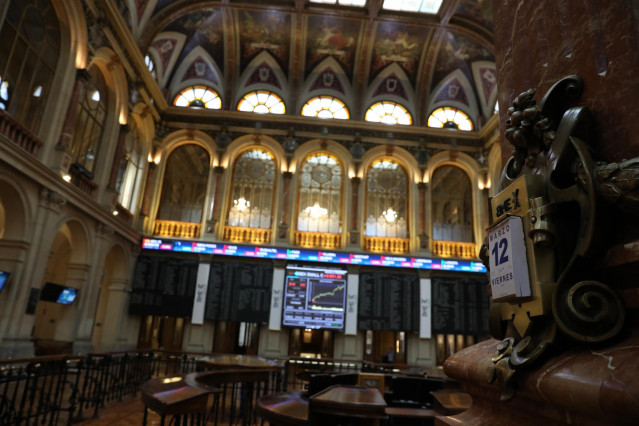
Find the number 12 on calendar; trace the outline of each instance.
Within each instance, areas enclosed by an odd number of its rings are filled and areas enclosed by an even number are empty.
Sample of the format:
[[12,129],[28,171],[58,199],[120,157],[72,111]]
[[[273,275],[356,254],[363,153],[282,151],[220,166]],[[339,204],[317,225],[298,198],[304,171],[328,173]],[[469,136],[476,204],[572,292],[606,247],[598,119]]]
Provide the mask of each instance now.
[[501,300],[516,297],[527,297],[531,295],[527,261],[525,239],[523,229],[522,219],[517,216],[510,216],[488,231],[488,239],[490,254],[490,280],[493,300]]

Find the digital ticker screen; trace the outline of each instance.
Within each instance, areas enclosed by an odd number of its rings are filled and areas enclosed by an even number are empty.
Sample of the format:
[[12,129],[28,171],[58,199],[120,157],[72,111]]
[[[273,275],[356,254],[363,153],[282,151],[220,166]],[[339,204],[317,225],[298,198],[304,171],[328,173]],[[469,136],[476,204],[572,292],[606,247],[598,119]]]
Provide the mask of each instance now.
[[344,252],[336,252],[299,249],[236,245],[224,243],[212,243],[152,238],[142,238],[142,249],[176,252],[185,252],[203,254],[269,259],[280,259],[292,261],[317,262],[323,263],[361,265],[417,269],[485,273],[487,270],[481,262],[470,260],[466,260],[431,258],[423,258],[393,255],[352,253]]
[[283,317],[282,324],[286,326],[301,327],[315,329],[327,329],[340,330],[344,328],[347,271],[343,270],[314,267],[296,266],[289,265],[286,269],[286,276]]

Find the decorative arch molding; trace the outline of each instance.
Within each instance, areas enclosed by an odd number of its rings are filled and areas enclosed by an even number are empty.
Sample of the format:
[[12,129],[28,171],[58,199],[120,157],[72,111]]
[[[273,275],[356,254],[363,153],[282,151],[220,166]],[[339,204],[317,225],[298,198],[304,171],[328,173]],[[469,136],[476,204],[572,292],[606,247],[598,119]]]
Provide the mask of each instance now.
[[109,96],[110,109],[112,106],[117,114],[119,124],[123,125],[127,123],[128,115],[128,94],[129,94],[126,75],[117,55],[113,50],[103,47],[96,52],[90,64],[98,66],[107,84],[115,95],[115,102],[112,103]]
[[314,139],[306,142],[296,149],[295,154],[295,159],[289,167],[288,171],[294,173],[307,158],[309,156],[316,153],[327,153],[336,157],[341,164],[345,173],[344,178],[348,178],[354,174],[354,169],[352,163],[352,157],[349,151],[340,144],[332,140],[318,139]]
[[16,185],[15,178],[2,173],[0,176],[0,202],[4,210],[4,230],[0,238],[1,239],[23,241],[27,241],[29,237],[28,233],[29,229],[28,224],[32,222],[33,212],[29,205],[28,199],[23,186]]
[[286,164],[285,153],[281,145],[274,139],[268,136],[260,135],[252,135],[250,134],[239,137],[229,144],[221,159],[220,164],[223,168],[227,169],[233,165],[236,159],[245,152],[252,148],[263,148],[270,152],[273,156],[277,166],[282,172]]
[[[223,93],[224,81],[222,77],[222,72],[211,56],[201,46],[197,46],[183,59],[180,65],[175,72],[172,85],[169,89],[169,99],[166,101],[173,106],[173,100],[181,90],[187,87],[195,85],[203,85],[212,88],[219,94]],[[183,80],[184,76],[190,68],[200,57],[211,69],[214,75],[215,81],[205,78],[190,78]]]
[[106,259],[110,253],[114,253],[115,258],[120,261],[113,262],[113,272],[111,278],[122,279],[129,279],[131,275],[130,270],[129,260],[132,256],[129,249],[124,245],[119,242],[112,242],[105,252],[106,253],[105,258]]
[[502,166],[501,147],[498,140],[491,146],[488,156],[488,173],[487,177],[490,181],[487,185],[490,195],[493,196],[501,191],[501,178]]
[[147,153],[151,151],[152,144],[155,134],[155,123],[149,107],[143,103],[137,103],[132,109],[129,116],[130,117],[129,121],[134,120],[139,131],[140,139],[145,148]]
[[[406,108],[413,118],[413,123],[419,122],[415,102],[415,92],[406,73],[398,64],[394,62],[386,67],[376,76],[366,90],[364,98],[362,113],[365,115],[368,108],[373,104],[380,101],[392,101],[400,104]],[[406,94],[406,98],[398,95],[388,94],[381,94],[375,95],[379,87],[389,78],[395,75],[397,82]]]
[[431,182],[433,172],[438,168],[445,165],[452,165],[462,169],[468,176],[472,183],[478,182],[481,168],[475,159],[464,153],[455,151],[444,151],[436,154],[429,159],[423,181],[427,183]]
[[[353,89],[351,83],[342,66],[334,57],[330,56],[320,62],[313,70],[306,79],[300,91],[299,97],[300,101],[295,113],[299,114],[305,102],[316,96],[323,95],[330,95],[338,98],[345,103],[350,112],[353,110],[352,99],[353,101]],[[326,87],[314,88],[313,87],[318,78],[328,71],[332,71],[343,91],[337,90],[334,83]]]
[[210,136],[203,132],[198,130],[180,130],[170,134],[163,140],[159,150],[156,154],[155,160],[164,166],[166,165],[166,160],[174,150],[183,145],[192,144],[199,146],[205,149],[210,158],[210,166],[213,167],[217,166],[217,155],[214,153],[217,146],[214,140]]
[[56,225],[54,229],[57,229],[56,236],[59,232],[63,233],[70,243],[72,248],[72,253],[69,259],[69,264],[89,264],[88,253],[91,253],[93,244],[90,238],[92,234],[82,217],[74,215],[69,215],[61,218]]
[[[292,107],[289,100],[288,80],[275,59],[268,51],[262,51],[254,58],[250,62],[242,73],[236,86],[235,97],[229,108],[235,110],[242,97],[248,92],[255,90],[265,90],[277,94],[285,104],[287,113]],[[259,68],[264,62],[269,68],[270,72],[273,72],[275,79],[279,83],[279,87],[272,84],[264,83],[249,83],[249,79]]]
[[87,24],[84,11],[82,6],[80,0],[53,0],[52,2],[59,18],[64,21],[69,32],[69,43],[71,55],[75,55],[74,60],[75,68],[80,69],[87,69],[89,52],[88,51],[88,37]]
[[178,32],[168,31],[159,33],[155,36],[151,44],[149,45],[147,53],[151,56],[156,66],[157,74],[157,79],[158,85],[161,89],[165,87],[168,79],[178,59],[186,40],[186,35]]
[[[467,78],[461,70],[456,70],[448,75],[433,89],[432,94],[429,100],[429,104],[426,110],[426,114],[430,114],[434,110],[439,107],[447,106],[456,108],[467,114],[473,123],[475,129],[479,129],[479,120],[480,112],[477,107],[478,103],[473,90],[472,86]],[[461,95],[458,91],[454,94],[448,93],[444,93],[445,90],[451,90],[452,84],[459,87],[462,92]],[[428,120],[428,116],[419,118],[424,120],[424,124]],[[462,94],[465,98],[467,103],[463,102]]]
[[[421,178],[417,161],[414,156],[404,149],[403,148],[391,145],[384,145],[375,147],[366,152],[362,158],[361,165],[357,177],[364,179],[367,170],[374,162],[383,158],[390,158],[394,160],[404,168],[410,183],[417,183],[421,182]],[[409,185],[409,189],[413,187],[413,185]],[[412,194],[412,189],[409,190]]]

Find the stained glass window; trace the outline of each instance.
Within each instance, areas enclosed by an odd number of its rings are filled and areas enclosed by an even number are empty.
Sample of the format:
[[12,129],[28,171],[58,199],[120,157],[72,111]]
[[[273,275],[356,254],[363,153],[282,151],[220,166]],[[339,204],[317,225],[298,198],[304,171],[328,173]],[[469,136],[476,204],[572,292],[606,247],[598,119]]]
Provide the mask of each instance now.
[[457,129],[465,131],[473,131],[473,125],[468,116],[460,110],[450,107],[442,107],[433,111],[429,117],[427,123],[428,127]]
[[174,101],[174,105],[181,107],[216,109],[221,109],[221,99],[216,92],[206,86],[196,85],[197,86],[192,86],[182,90],[176,97]]
[[303,116],[323,118],[349,119],[349,111],[341,100],[331,96],[319,96],[311,99],[306,103],[302,109],[301,114]]
[[243,96],[238,105],[238,111],[253,112],[263,114],[285,114],[285,106],[281,98],[275,94],[271,92],[261,90],[250,92]]
[[393,124],[412,125],[412,118],[406,109],[401,105],[397,103],[389,101],[382,101],[374,104],[370,107],[366,113],[365,118],[366,121],[383,123],[386,124]]
[[316,154],[307,158],[301,167],[301,173],[299,173],[299,206],[297,226],[298,231],[331,233],[336,234],[341,233],[341,207],[343,174],[342,167],[338,160],[332,156],[325,154]]
[[391,159],[384,159],[374,163],[368,171],[366,180],[367,184],[366,193],[366,215],[365,236],[406,238],[407,232],[407,193],[408,189],[406,173],[400,165]]
[[467,174],[460,168],[453,166],[442,166],[435,170],[432,177],[432,208],[433,228],[432,239],[436,240],[466,242],[473,242],[473,220],[472,197],[472,186]]

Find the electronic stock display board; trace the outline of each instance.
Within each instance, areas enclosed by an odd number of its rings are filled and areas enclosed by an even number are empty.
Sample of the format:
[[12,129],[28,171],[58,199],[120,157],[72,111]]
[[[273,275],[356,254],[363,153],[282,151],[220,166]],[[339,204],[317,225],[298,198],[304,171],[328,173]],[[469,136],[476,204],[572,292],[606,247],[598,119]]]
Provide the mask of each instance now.
[[286,278],[284,294],[284,302],[282,326],[301,327],[315,329],[325,329],[342,330],[344,326],[347,274],[346,270],[323,267],[300,266],[288,265],[286,269]]
[[222,243],[211,243],[192,241],[150,238],[142,238],[142,249],[151,250],[208,254],[254,258],[277,259],[296,261],[315,262],[405,268],[485,273],[487,271],[484,265],[480,262],[464,260],[452,260],[433,258],[423,258],[366,254],[359,254],[344,252],[337,252],[256,246],[234,245]]

